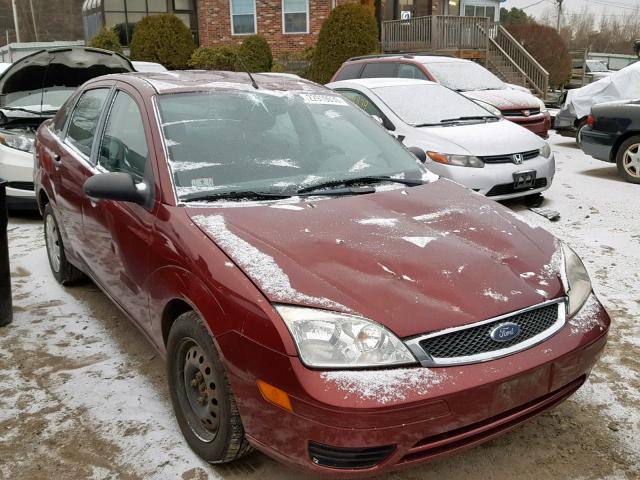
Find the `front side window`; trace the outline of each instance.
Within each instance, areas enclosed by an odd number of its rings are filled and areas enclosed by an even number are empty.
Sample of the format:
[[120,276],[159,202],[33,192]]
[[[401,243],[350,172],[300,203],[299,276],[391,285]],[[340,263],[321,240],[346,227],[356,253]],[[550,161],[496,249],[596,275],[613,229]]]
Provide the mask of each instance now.
[[256,34],[256,13],[255,0],[230,0],[232,30],[232,34],[237,35],[252,34]]
[[243,192],[270,192],[289,196],[302,189],[329,181],[340,181],[369,176],[385,176],[400,175],[404,178],[420,178],[425,171],[423,166],[392,137],[381,132],[377,122],[335,92],[286,92],[261,90],[228,90],[160,95],[157,101],[170,171],[179,199],[183,201],[196,200],[206,194],[220,195]]
[[347,98],[370,115],[378,117],[382,119],[383,115],[377,106],[368,98],[364,95],[358,92],[351,90],[338,90],[341,94]]
[[464,96],[440,85],[423,83],[419,85],[381,87],[374,89],[375,94],[399,117],[406,123],[415,126],[440,125],[449,123],[454,120],[469,120],[480,121],[487,118],[492,119],[497,117],[492,116],[489,112]]
[[130,173],[136,181],[140,181],[144,178],[149,156],[141,113],[135,101],[126,93],[122,91],[118,91],[112,104],[101,142],[98,159],[98,164],[110,172],[123,172]]
[[308,33],[308,0],[282,0],[283,18],[283,33]]
[[67,134],[67,140],[79,151],[88,157],[90,156],[93,141],[96,131],[98,123],[104,104],[109,93],[109,89],[103,88],[86,91],[79,100],[73,112],[70,122]]
[[394,62],[375,62],[366,64],[362,73],[361,78],[395,78],[397,75],[397,70],[398,64]]

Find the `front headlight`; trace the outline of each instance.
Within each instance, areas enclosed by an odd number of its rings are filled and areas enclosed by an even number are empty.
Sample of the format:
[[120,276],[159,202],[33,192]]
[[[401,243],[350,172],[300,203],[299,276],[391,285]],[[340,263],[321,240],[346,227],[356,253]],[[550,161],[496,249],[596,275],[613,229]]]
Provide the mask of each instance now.
[[549,143],[545,141],[545,142],[544,146],[539,149],[539,154],[544,157],[547,158],[549,158],[550,157],[552,152]]
[[500,110],[496,107],[486,102],[474,99],[473,101],[478,105],[487,110],[494,115],[500,117],[502,114]]
[[369,320],[355,316],[310,308],[279,305],[275,307],[287,326],[297,347],[302,362],[309,367],[328,368],[355,368],[413,364],[417,361],[406,346],[392,333],[380,325]]
[[536,97],[536,100],[539,105],[540,111],[541,112],[546,112],[547,110],[545,103],[540,99]]
[[562,250],[564,262],[564,275],[562,279],[569,301],[568,310],[568,316],[570,317],[577,313],[587,300],[592,292],[592,286],[587,271],[578,255],[569,247],[565,244],[562,244]]
[[8,147],[27,152],[33,153],[35,139],[34,139],[33,135],[27,134],[23,132],[17,133],[11,132],[4,130],[0,130],[0,143],[5,145]]
[[480,168],[484,168],[484,162],[476,156],[446,154],[436,152],[426,151],[429,158],[436,162],[447,165],[469,167]]

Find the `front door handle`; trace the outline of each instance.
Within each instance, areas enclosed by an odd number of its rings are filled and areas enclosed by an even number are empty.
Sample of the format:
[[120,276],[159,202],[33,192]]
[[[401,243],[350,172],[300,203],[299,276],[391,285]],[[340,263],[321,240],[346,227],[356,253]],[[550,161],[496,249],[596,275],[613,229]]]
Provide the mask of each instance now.
[[58,170],[61,164],[61,156],[58,154],[54,154],[52,158],[53,158],[53,165],[56,170]]

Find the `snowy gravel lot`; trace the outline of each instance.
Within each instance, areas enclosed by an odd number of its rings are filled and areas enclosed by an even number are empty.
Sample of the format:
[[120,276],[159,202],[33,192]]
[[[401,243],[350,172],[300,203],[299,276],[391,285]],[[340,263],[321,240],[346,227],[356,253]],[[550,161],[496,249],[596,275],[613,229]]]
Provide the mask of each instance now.
[[[299,472],[291,471],[257,452],[233,466],[212,467],[199,460],[187,447],[174,420],[166,386],[163,362],[143,337],[95,286],[86,283],[66,290],[57,285],[49,272],[40,220],[19,217],[10,219],[9,231],[14,297],[14,324],[0,331],[0,479],[192,479],[233,479],[262,480],[303,478]],[[602,479],[640,479],[640,238],[640,185],[627,184],[618,177],[614,165],[592,160],[573,146],[573,142],[554,135],[551,139],[559,170],[543,206],[559,211],[562,219],[554,223],[525,209],[521,202],[508,203],[531,223],[547,229],[574,247],[587,263],[595,290],[613,318],[609,343],[604,356],[585,385],[577,394],[555,409],[511,433],[472,450],[415,469],[383,477],[390,479]]]

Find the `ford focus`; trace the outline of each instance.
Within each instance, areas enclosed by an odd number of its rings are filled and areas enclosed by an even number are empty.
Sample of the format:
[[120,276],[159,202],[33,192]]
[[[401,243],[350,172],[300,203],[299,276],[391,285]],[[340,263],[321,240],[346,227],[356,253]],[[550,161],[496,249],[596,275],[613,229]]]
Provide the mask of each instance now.
[[423,163],[364,112],[331,90],[293,77],[263,74],[197,72],[113,74],[86,82],[51,120],[45,121],[37,131],[35,182],[51,272],[64,285],[88,276],[122,309],[165,357],[169,388],[177,420],[190,447],[209,463],[231,462],[256,449],[293,466],[335,476],[363,476],[411,466],[482,443],[559,404],[585,382],[605,344],[610,319],[594,294],[579,255],[544,230],[528,226],[505,207],[426,170]]

